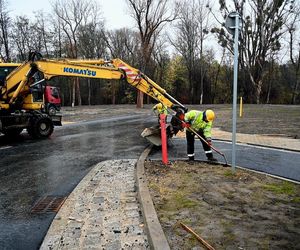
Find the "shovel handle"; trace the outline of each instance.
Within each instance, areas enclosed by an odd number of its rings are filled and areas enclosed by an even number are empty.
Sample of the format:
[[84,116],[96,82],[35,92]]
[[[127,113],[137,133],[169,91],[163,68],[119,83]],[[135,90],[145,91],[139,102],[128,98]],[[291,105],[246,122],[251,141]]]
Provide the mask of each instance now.
[[206,140],[197,133],[194,129],[190,128],[187,128],[192,132],[201,140],[209,146],[211,146],[209,147],[215,151],[215,152],[219,154],[224,158],[226,165],[228,165],[227,159],[226,158],[224,154],[225,153],[223,153],[218,150],[213,146],[208,144]]

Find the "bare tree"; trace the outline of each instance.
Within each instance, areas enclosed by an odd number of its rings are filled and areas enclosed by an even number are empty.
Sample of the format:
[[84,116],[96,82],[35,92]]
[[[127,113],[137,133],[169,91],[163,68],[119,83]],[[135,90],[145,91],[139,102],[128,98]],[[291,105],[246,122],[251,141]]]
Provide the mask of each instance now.
[[206,65],[204,57],[204,42],[206,39],[210,29],[211,29],[210,18],[210,13],[209,9],[207,9],[208,2],[204,2],[200,0],[198,0],[198,13],[199,33],[199,37],[200,49],[199,47],[200,53],[200,66],[199,64],[201,76],[200,77],[200,104],[203,104],[203,98],[204,90],[203,92],[204,86],[204,78],[208,67]]
[[89,12],[89,18],[86,22],[79,25],[78,32],[78,51],[80,57],[89,58],[101,58],[105,56],[107,51],[105,44],[105,38],[104,21],[100,13],[100,9],[97,5]]
[[9,61],[11,60],[10,56],[9,41],[9,27],[11,23],[11,20],[9,16],[9,12],[7,10],[7,4],[6,0],[0,0],[0,30],[1,28],[0,35],[0,51],[1,59],[4,61]]
[[61,27],[62,27],[60,18],[56,16],[52,16],[51,21],[52,19],[52,25],[50,33],[52,38],[51,43],[53,46],[53,56],[56,57],[60,58],[63,57],[63,32]]
[[137,53],[136,52],[139,48],[138,43],[139,45],[139,35],[138,33],[127,28],[121,28],[123,29],[119,29],[111,31],[106,32],[106,38],[105,36],[106,44],[110,52],[112,58],[120,58],[125,61],[132,65],[136,65],[138,62],[139,58]]
[[[112,58],[120,58],[125,61],[131,65],[137,65],[139,61],[139,56],[136,52],[139,48],[139,37],[138,33],[134,31],[127,28],[116,29],[118,30],[107,31],[105,38],[106,43],[106,47],[109,49],[109,53]],[[126,100],[128,96],[133,96],[135,92],[130,86],[126,85],[124,86],[122,83],[116,84],[116,80],[111,80],[110,82],[113,89],[112,94],[112,103],[114,104],[116,100],[116,94],[118,93],[123,95]],[[118,92],[116,91],[118,86]]]
[[198,34],[199,30],[196,11],[197,13],[196,3],[194,0],[192,1],[184,0],[180,6],[179,11],[179,21],[176,25],[176,32],[177,34],[176,41],[171,43],[182,56],[184,58],[187,69],[188,75],[189,94],[191,98],[190,101],[191,102],[194,95],[194,82],[195,80],[193,76],[193,72],[195,71],[195,65],[198,52],[199,38]]
[[[107,54],[107,50],[105,42],[105,35],[103,26],[104,26],[102,21],[98,21],[96,18],[86,25],[80,25],[78,32],[78,56],[85,58],[104,58]],[[88,104],[91,105],[92,96],[92,92],[91,90],[93,82],[90,78],[86,79],[87,83],[88,91]],[[99,80],[96,80],[98,85]]]
[[298,3],[293,10],[292,13],[291,17],[286,25],[288,29],[289,39],[289,56],[295,72],[295,81],[292,94],[291,103],[291,104],[295,104],[296,103],[296,99],[299,93],[298,94],[298,90],[300,79],[300,43],[299,34],[300,28],[299,30],[300,20],[300,7],[299,3]]
[[[140,39],[141,44],[140,51],[141,61],[139,66],[141,67],[143,71],[147,73],[147,67],[151,57],[156,41],[164,26],[168,23],[173,21],[176,17],[176,13],[168,10],[171,7],[167,4],[171,1],[167,0],[127,0],[131,15],[134,19],[138,28]],[[139,108],[143,107],[143,93],[138,90],[137,105]]]
[[[159,39],[154,49],[153,54],[155,74],[155,78],[160,85],[162,86],[167,85],[166,80],[166,72],[168,68],[170,61],[170,57],[168,53],[166,41],[168,39]],[[164,86],[168,88],[170,86]]]
[[206,7],[206,5],[200,1],[194,0],[190,1],[186,0],[182,1],[179,10],[179,20],[175,27],[176,27],[176,33],[177,35],[174,42],[171,41],[172,44],[176,49],[183,57],[187,66],[189,87],[189,93],[191,97],[191,103],[195,97],[195,90],[197,87],[198,79],[196,79],[196,73],[195,75],[196,68],[200,68],[200,105],[203,101],[203,88],[206,64],[204,58],[204,49],[203,44],[209,29],[208,24],[208,17],[209,11]]
[[276,73],[275,70],[276,72],[275,54],[271,54],[269,58],[268,59],[267,71],[266,76],[266,83],[268,84],[267,89],[266,103],[269,104],[270,102],[270,97],[272,88]]
[[97,24],[90,23],[84,26],[80,26],[78,33],[78,53],[79,57],[88,58],[102,58],[106,56],[107,54],[107,50],[105,41],[105,37],[103,27],[102,25],[100,26]]
[[[97,13],[98,8],[97,4],[93,1],[81,0],[57,0],[53,5],[53,9],[54,13],[60,21],[60,25],[66,37],[68,48],[67,52],[69,57],[74,58],[78,58],[78,31],[81,26],[85,26],[89,23],[90,19],[94,17],[93,13]],[[77,92],[78,105],[81,106],[81,99],[79,79],[77,78],[73,82],[72,102],[72,106],[75,106],[75,96]]]
[[[238,11],[242,17],[243,21],[243,26],[240,37],[240,62],[242,67],[248,74],[254,90],[254,98],[256,103],[260,103],[260,99],[265,76],[267,73],[267,59],[269,55],[280,49],[281,45],[280,40],[285,32],[283,28],[283,24],[286,23],[291,11],[290,6],[295,4],[293,1],[285,0],[278,1],[266,0],[240,0],[242,1],[234,0],[233,1],[236,11]],[[218,33],[219,42],[222,46],[227,47],[232,53],[232,37],[222,28],[216,28],[211,31]],[[228,1],[220,0],[220,9],[224,17],[230,12],[227,7]]]
[[15,47],[16,47],[17,54],[17,58],[22,61],[26,60],[28,55],[29,50],[35,50],[30,37],[32,33],[30,25],[30,21],[27,17],[23,16],[17,16],[14,22],[12,34],[13,39]]
[[35,12],[35,22],[33,26],[34,30],[36,31],[36,35],[39,39],[40,47],[42,47],[43,51],[40,52],[46,52],[42,54],[45,54],[48,58],[50,55],[50,41],[52,40],[51,37],[50,31],[47,27],[51,26],[47,23],[47,19],[44,12],[42,11],[37,11],[39,12]]
[[13,45],[17,54],[17,58],[22,61],[27,60],[28,55],[29,51],[38,51],[49,56],[50,38],[50,32],[46,29],[45,20],[41,15],[33,21],[30,20],[29,17],[23,16],[17,16],[14,22],[13,21],[12,31],[11,35],[13,39]]

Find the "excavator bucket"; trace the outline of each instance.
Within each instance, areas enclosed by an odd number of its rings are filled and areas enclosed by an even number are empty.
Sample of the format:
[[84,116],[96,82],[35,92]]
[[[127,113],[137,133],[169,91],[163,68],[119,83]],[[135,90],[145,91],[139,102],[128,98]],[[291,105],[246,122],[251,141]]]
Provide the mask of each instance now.
[[158,126],[154,126],[147,128],[145,128],[143,132],[142,131],[141,136],[148,140],[148,141],[156,146],[161,146],[161,131],[159,126],[157,125]]
[[[148,127],[150,128],[145,128],[143,132],[141,134],[142,137],[146,139],[151,143],[156,146],[160,146],[162,145],[161,140],[161,130],[159,125],[155,125],[157,126]],[[167,140],[169,140],[173,135],[171,132],[171,126],[168,122],[166,125]]]

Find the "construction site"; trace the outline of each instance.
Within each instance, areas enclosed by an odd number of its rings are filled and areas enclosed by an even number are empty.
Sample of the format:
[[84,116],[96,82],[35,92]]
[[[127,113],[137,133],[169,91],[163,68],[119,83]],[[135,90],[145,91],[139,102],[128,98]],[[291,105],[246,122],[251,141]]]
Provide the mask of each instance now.
[[[230,166],[224,167],[224,161],[222,157],[218,157],[220,163],[211,164],[205,161],[199,141],[197,148],[198,155],[195,162],[187,162],[185,152],[185,136],[183,132],[169,142],[169,150],[170,164],[164,165],[161,160],[161,151],[158,147],[151,148],[144,158],[138,160],[144,165],[145,179],[150,196],[150,200],[154,205],[154,211],[150,212],[139,207],[144,215],[150,216],[150,222],[145,221],[146,217],[138,224],[139,231],[148,232],[148,238],[142,235],[135,246],[142,248],[166,249],[166,244],[172,249],[210,249],[195,236],[184,228],[182,224],[195,232],[203,240],[215,249],[270,249],[297,248],[299,233],[299,197],[300,193],[299,176],[299,131],[290,127],[286,127],[284,121],[280,122],[278,117],[287,112],[290,117],[294,117],[292,124],[299,124],[298,112],[300,107],[268,106],[245,105],[244,116],[238,119],[238,127],[241,131],[237,137],[238,144],[245,145],[259,149],[251,154],[249,147],[238,151],[238,158],[245,159],[247,170],[241,165],[233,173]],[[79,237],[69,237],[62,230],[57,228],[57,223],[62,224],[75,219],[82,220],[82,215],[73,216],[77,202],[72,201],[64,206],[63,213],[58,215],[65,221],[54,222],[43,245],[45,250],[48,246],[62,248],[68,244],[75,246],[84,234]],[[216,105],[208,107],[215,109],[218,115],[213,132],[215,143],[231,140],[231,124],[226,123],[232,107]],[[71,124],[91,120],[100,115],[105,117],[108,106],[98,106],[89,108],[66,108],[65,113],[65,124]],[[131,106],[116,106],[109,116],[118,116],[134,112],[153,116],[150,105],[139,111]],[[265,168],[258,169],[260,160],[261,149],[271,150],[262,154],[270,160],[263,164]],[[79,197],[85,185],[89,183],[90,175],[74,193]],[[272,174],[277,165],[279,171],[290,172],[292,175]],[[264,130],[260,130],[260,124],[264,121],[269,121]],[[220,146],[230,160],[230,153],[228,149]],[[157,225],[151,225],[155,213],[158,219]],[[64,235],[64,241],[54,241],[55,237]],[[139,192],[144,196],[144,189],[137,184]],[[149,206],[148,201],[142,200],[141,206]],[[64,225],[70,230],[77,231],[74,227]],[[162,227],[162,236],[159,232],[158,226]],[[92,171],[99,171],[100,165]],[[277,151],[283,153],[279,158]],[[150,227],[150,239],[147,227]],[[265,116],[268,109],[269,117]],[[292,170],[294,164],[296,172]],[[277,126],[271,126],[276,122]],[[136,178],[144,178],[143,175]],[[78,116],[79,112],[84,115]],[[190,109],[199,107],[194,106]]]
[[[244,105],[240,102],[239,118],[236,124],[239,134],[231,130],[231,107],[227,105],[210,105],[192,106],[184,105],[139,70],[118,59],[104,60],[44,59],[38,52],[31,52],[28,60],[21,64],[1,63],[8,73],[1,86],[0,105],[1,156],[3,177],[9,176],[10,182],[3,180],[3,211],[13,218],[19,214],[28,215],[29,219],[19,225],[27,224],[28,231],[21,236],[17,236],[14,223],[5,223],[2,236],[4,248],[15,248],[14,237],[20,237],[24,245],[32,228],[43,226],[43,230],[26,243],[26,249],[41,245],[41,249],[95,248],[100,249],[193,249],[202,246],[209,249],[245,249],[249,248],[276,249],[297,247],[299,235],[300,156],[299,125],[300,106],[274,105]],[[122,80],[158,102],[154,107],[116,106],[82,106],[70,108],[62,108],[60,92],[56,87],[46,84],[55,76]],[[11,192],[19,179],[14,179],[13,175],[24,176],[20,189]],[[33,169],[41,167],[45,169],[36,176],[28,173]],[[13,167],[13,162],[26,164],[26,168]],[[46,181],[47,189],[40,193],[42,186],[38,183]],[[33,222],[40,217],[44,218],[42,224]],[[24,153],[31,155],[30,166]],[[18,150],[16,162],[11,158]],[[52,184],[56,191],[50,196]],[[283,117],[289,117],[289,127]],[[75,158],[78,168],[72,167]],[[6,242],[7,235],[15,235]],[[77,168],[78,173],[69,175]],[[150,145],[142,152],[146,144]],[[201,155],[201,143],[204,151]],[[23,194],[24,188],[29,190]]]
[[113,250],[150,249],[161,250],[236,249],[240,250],[257,249],[300,249],[300,55],[300,2],[261,0],[207,2],[198,0],[88,0],[20,1],[0,0],[0,250],[46,250],[93,249]]

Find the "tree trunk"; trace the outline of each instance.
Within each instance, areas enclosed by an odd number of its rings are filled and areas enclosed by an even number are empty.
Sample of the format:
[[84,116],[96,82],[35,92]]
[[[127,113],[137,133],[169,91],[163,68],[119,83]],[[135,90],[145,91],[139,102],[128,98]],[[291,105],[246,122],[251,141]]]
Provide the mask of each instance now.
[[137,90],[137,102],[136,107],[139,108],[143,108],[143,92],[139,90]]
[[189,88],[190,100],[190,104],[194,103],[193,102],[194,96],[194,88],[192,80],[191,71],[192,70],[189,70],[188,75]]
[[81,106],[82,104],[81,96],[80,85],[80,81],[78,77],[76,77],[76,86],[77,94],[78,106]]
[[292,98],[292,104],[296,104],[296,98],[298,94],[299,78],[299,72],[297,72],[296,75],[296,80],[293,91]]
[[299,51],[299,56],[297,65],[294,64],[295,69],[296,73],[296,79],[292,95],[292,104],[296,104],[296,99],[298,95],[299,77],[300,79],[300,69],[299,71],[300,67],[298,66],[300,66],[299,62],[300,58],[300,53]]
[[[6,13],[1,13],[1,28],[2,38],[2,42],[4,46],[5,54],[5,60],[6,62],[10,62],[9,44],[8,33],[8,32],[7,28],[9,24],[8,23],[8,18],[6,18]],[[1,6],[3,4],[2,2]]]
[[251,82],[254,89],[254,97],[256,104],[260,104],[260,97],[262,88],[263,80],[262,82],[262,77],[260,77],[260,79],[255,80],[250,70],[249,69],[248,67],[247,70],[247,71],[249,75],[250,79]]
[[272,82],[270,79],[268,86],[268,90],[267,95],[266,104],[269,104],[270,100],[270,94],[272,87]]
[[203,103],[203,91],[201,89],[200,100],[200,105],[204,104]]
[[111,84],[112,90],[112,104],[115,105],[116,103],[116,93],[115,86],[115,82],[113,79]]
[[270,94],[272,87],[272,82],[273,70],[274,72],[273,67],[273,60],[272,58],[272,62],[269,68],[268,79],[268,88],[267,93],[266,104],[269,104],[270,98]]
[[64,104],[68,106],[72,105],[72,89],[73,91],[72,79],[68,78],[67,80],[68,82],[68,90],[67,88],[68,92],[68,103],[66,103]]
[[73,79],[72,90],[72,107],[75,107],[75,100],[76,94],[75,96],[76,90],[76,79]]
[[91,82],[90,78],[87,79],[88,87],[88,104],[90,107],[91,103]]
[[203,65],[201,65],[200,72],[201,72],[200,87],[200,103],[202,106],[203,102],[203,96],[204,80],[204,72]]
[[256,86],[255,90],[255,94],[256,104],[260,104],[260,97],[262,89],[262,80],[259,80],[256,85],[255,88]]

